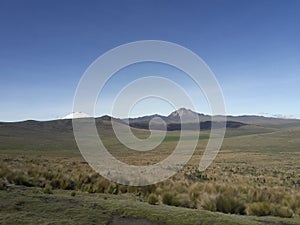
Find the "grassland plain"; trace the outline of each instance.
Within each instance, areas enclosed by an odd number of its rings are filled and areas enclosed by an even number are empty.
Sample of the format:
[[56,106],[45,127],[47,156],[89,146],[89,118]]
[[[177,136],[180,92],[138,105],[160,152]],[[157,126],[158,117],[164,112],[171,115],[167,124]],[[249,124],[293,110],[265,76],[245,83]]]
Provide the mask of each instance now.
[[[58,121],[63,124],[64,130],[55,123],[46,126],[42,124],[29,128],[28,124],[22,125],[23,129],[5,125],[0,126],[0,161],[1,217],[0,224],[18,224],[18,221],[25,221],[29,224],[39,217],[38,223],[64,224],[83,223],[112,224],[117,222],[122,223],[123,217],[130,218],[131,224],[143,222],[135,221],[131,218],[146,218],[145,224],[151,221],[157,224],[299,224],[300,204],[300,169],[299,165],[300,153],[300,128],[293,126],[271,127],[249,126],[233,129],[228,129],[222,148],[213,164],[204,172],[200,173],[197,168],[209,135],[209,131],[202,131],[199,137],[190,132],[184,140],[199,139],[199,143],[193,157],[179,173],[166,181],[157,184],[144,187],[133,187],[116,184],[105,179],[93,171],[82,158],[77,148],[72,134],[72,130],[68,121]],[[142,153],[128,149],[124,146],[114,137],[112,129],[107,121],[100,121],[99,133],[105,145],[114,156],[127,163],[138,165],[146,165],[155,163],[167,157],[172,151],[178,142],[180,133],[176,131],[169,132],[161,145],[156,149]],[[149,134],[148,130],[131,129],[139,138],[146,138]],[[54,210],[58,216],[53,218]]]

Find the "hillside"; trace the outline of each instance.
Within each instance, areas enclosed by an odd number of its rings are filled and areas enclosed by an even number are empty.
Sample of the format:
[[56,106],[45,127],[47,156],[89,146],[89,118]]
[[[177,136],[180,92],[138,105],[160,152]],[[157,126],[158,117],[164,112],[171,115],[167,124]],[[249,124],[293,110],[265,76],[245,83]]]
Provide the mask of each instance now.
[[[61,120],[43,121],[37,121],[31,120],[19,122],[0,122],[0,149],[3,150],[15,149],[30,150],[45,150],[74,151],[77,147],[74,139],[71,119],[59,119]],[[148,130],[151,119],[159,117],[166,122],[167,130],[170,131],[177,131],[181,129],[181,125],[178,120],[178,116],[184,116],[186,121],[190,121],[190,116],[192,117],[199,116],[200,124],[194,124],[186,122],[184,126],[185,129],[193,130],[198,126],[200,126],[201,131],[209,131],[211,128],[211,121],[203,121],[203,119],[211,118],[205,115],[196,113],[185,109],[181,109],[172,113],[168,117],[157,115],[153,115],[137,118],[131,118],[127,120],[116,119],[109,116],[105,116],[97,118],[95,120],[98,130],[107,135],[113,135],[111,125],[112,118],[114,121],[124,125],[129,121],[129,125],[134,129],[136,129],[136,133],[144,133],[138,129]],[[237,116],[239,117],[228,116],[227,126],[228,130],[226,134],[227,136],[248,134],[255,133],[266,133],[281,130],[296,129],[300,127],[300,120],[270,118],[254,116]],[[160,130],[164,129],[164,125],[160,123],[153,124],[152,128]],[[218,121],[216,121],[214,126],[218,127]]]
[[[300,119],[288,119],[276,118],[260,116],[250,115],[234,116],[228,115],[227,118],[228,124],[226,126],[230,128],[239,127],[237,123],[241,123],[240,126],[243,126],[243,124],[254,125],[264,127],[281,129],[282,128],[300,128]],[[148,123],[154,118],[159,118],[167,123],[167,124],[188,123],[195,120],[197,118],[200,123],[211,121],[211,116],[200,113],[195,112],[189,109],[181,108],[171,113],[167,116],[163,116],[158,114],[135,118],[129,118],[124,120],[129,122],[129,124],[133,124],[134,127],[137,127],[138,123]],[[216,121],[224,119],[224,116],[215,116],[214,119]],[[203,129],[210,129],[210,127],[203,125]]]

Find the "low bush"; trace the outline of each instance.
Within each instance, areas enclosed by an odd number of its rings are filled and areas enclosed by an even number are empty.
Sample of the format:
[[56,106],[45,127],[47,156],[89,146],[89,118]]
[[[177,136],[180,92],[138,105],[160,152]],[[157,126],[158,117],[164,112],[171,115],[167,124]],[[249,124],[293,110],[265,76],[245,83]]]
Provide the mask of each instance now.
[[246,211],[247,215],[260,216],[267,216],[272,214],[272,207],[270,203],[266,202],[256,202],[248,205]]
[[0,190],[6,190],[6,183],[2,180],[0,180]]
[[278,206],[274,208],[276,209],[272,212],[273,217],[274,216],[282,217],[286,218],[290,218],[293,217],[293,213],[294,214],[292,210],[290,208],[283,206]]
[[107,193],[112,194],[118,194],[119,192],[119,186],[117,184],[113,183],[111,184],[110,185],[107,190]]
[[179,206],[180,204],[180,202],[178,198],[175,198],[177,197],[173,194],[169,193],[165,193],[162,197],[162,202],[167,205],[175,206]]
[[53,193],[52,189],[50,185],[46,185],[43,191],[45,194],[53,194]]
[[193,183],[195,184],[192,184],[188,191],[189,192],[189,196],[192,201],[196,202],[200,196],[200,192],[202,191],[201,188],[202,190],[202,186],[201,186],[197,183]]
[[241,215],[245,214],[245,205],[242,201],[231,195],[221,194],[216,199],[216,210],[220,212],[226,213],[237,214],[241,214]]
[[206,210],[212,211],[213,212],[217,211],[216,200],[216,199],[217,198],[211,197],[206,196],[202,201],[201,207]]
[[154,205],[158,203],[158,199],[156,195],[154,194],[150,194],[148,197],[148,203],[152,205]]
[[190,198],[188,193],[182,193],[177,195],[176,194],[176,199],[178,199],[179,205],[180,207],[191,208],[196,208],[196,204],[194,200],[193,202]]
[[289,218],[293,217],[293,211],[289,208],[285,206],[282,206],[273,204],[266,202],[255,202],[257,203],[253,203],[249,204],[246,210],[246,211],[248,215],[261,216],[269,216],[269,215],[281,217]]
[[10,179],[10,182],[14,183],[16,185],[23,185],[29,187],[31,187],[35,185],[29,180],[29,176],[28,178],[27,176],[20,173],[16,173],[16,174],[11,175],[9,179]]

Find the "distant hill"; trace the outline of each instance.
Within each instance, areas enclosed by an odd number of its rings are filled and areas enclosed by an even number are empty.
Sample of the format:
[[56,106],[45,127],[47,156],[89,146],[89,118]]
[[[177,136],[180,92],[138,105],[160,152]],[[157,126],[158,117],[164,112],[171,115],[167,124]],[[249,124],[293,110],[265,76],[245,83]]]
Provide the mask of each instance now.
[[126,119],[133,123],[140,122],[150,122],[150,120],[156,117],[157,117],[163,120],[168,123],[180,123],[181,121],[187,123],[194,121],[195,121],[196,118],[198,118],[199,122],[209,121],[211,120],[211,116],[203,114],[197,113],[189,109],[183,108],[181,108],[171,113],[167,116],[163,116],[158,114],[150,115],[136,118],[132,118]]
[[[72,119],[60,119],[49,121],[38,121],[30,120],[19,122],[0,122],[0,150],[25,150],[74,151],[77,147],[73,134]],[[113,136],[114,132],[111,126],[111,120],[125,126],[129,125],[138,132],[149,129],[149,122],[154,119],[154,123],[150,123],[153,129],[161,130],[166,126],[168,131],[174,131],[182,129],[193,130],[198,126],[202,130],[209,130],[212,126],[211,117],[207,115],[197,113],[187,109],[182,108],[173,112],[168,116],[152,115],[136,118],[131,118],[126,120],[114,118],[109,116],[104,116],[94,119],[100,135]],[[256,116],[228,116],[226,126],[229,130],[228,135],[232,135],[257,133],[261,133],[285,129],[289,129],[300,128],[300,120],[271,118]],[[200,123],[189,123],[198,115]],[[223,125],[217,121],[217,116],[214,127],[220,127]],[[185,117],[184,124],[180,123],[180,116]],[[166,124],[161,122],[162,119]]]
[[263,126],[281,128],[296,127],[300,127],[300,120],[298,119],[289,119],[277,118],[260,116],[248,115],[244,115],[242,116],[227,116],[227,120],[240,122],[249,124]]
[[[202,130],[208,130],[212,128],[212,124],[214,123],[214,128],[223,128],[225,124],[217,121],[216,122],[208,121],[204,121],[206,122],[201,122],[197,124],[193,123],[178,123],[180,122],[174,123],[170,123],[170,122],[165,124],[161,123],[158,123],[152,124],[151,128],[155,130],[165,130],[165,126],[166,127],[168,131],[183,130],[198,130],[199,128]],[[149,129],[149,123],[147,122],[130,122],[129,124],[131,128],[132,127],[140,129]],[[226,123],[226,127],[229,128],[238,128],[242,126],[246,126],[248,124],[232,121],[227,121]]]
[[[123,119],[124,122],[128,124],[132,127],[140,129],[149,129],[150,120],[152,122],[151,127],[152,129],[161,130],[165,130],[165,126],[169,131],[182,130],[180,129],[188,130],[207,129],[211,129],[212,125],[211,116],[206,115],[195,112],[189,109],[181,108],[166,116],[163,116],[158,114],[150,115],[142,117],[134,118]],[[225,124],[227,128],[236,128],[247,125],[247,124],[241,122],[233,121],[229,121]],[[219,128],[224,127],[223,123],[214,120],[214,127]],[[160,122],[163,121],[164,123]]]
[[[142,117],[125,119],[124,121],[129,121],[130,126],[138,128],[145,128],[148,123],[154,118],[159,118],[166,122],[171,127],[176,126],[170,124],[176,124],[181,122],[185,123],[189,123],[194,120],[198,117],[200,124],[202,124],[203,129],[210,129],[211,126],[207,125],[212,118],[211,116],[195,112],[189,109],[181,108],[171,113],[167,116],[163,116],[158,114],[150,115]],[[227,128],[236,128],[245,125],[253,125],[272,128],[287,128],[300,127],[300,119],[287,119],[267,117],[262,116],[248,115],[244,115],[242,116],[226,116],[227,120]],[[224,118],[224,116],[214,116],[214,122]]]
[[[193,112],[192,110],[181,108],[171,113],[167,116],[164,116],[156,114],[137,118],[121,119],[114,118],[106,115],[95,119],[98,130],[101,126],[110,131],[111,127],[111,120],[125,125],[129,125],[134,128],[141,129],[149,129],[149,125],[150,121],[156,118],[160,118],[151,124],[153,129],[162,130],[166,126],[169,131],[179,130],[183,128],[194,131],[197,126],[201,129],[208,130],[212,128],[211,116]],[[51,142],[51,138],[64,140],[66,138],[73,137],[72,123],[72,119],[58,119],[60,120],[44,121],[37,121],[31,120],[19,122],[0,122],[0,143],[4,138],[11,142],[15,136],[27,142],[30,142],[32,138],[37,138],[40,136],[47,137]],[[260,128],[285,129],[300,128],[300,120],[294,119],[287,119],[271,118],[260,116],[227,116],[227,120],[226,127],[233,129],[250,126],[256,126]],[[222,125],[217,120],[222,116],[215,116],[214,127],[221,127]],[[191,123],[197,116],[200,122],[199,124]],[[183,118],[184,127],[180,122],[180,118]],[[162,119],[164,123],[161,122]]]

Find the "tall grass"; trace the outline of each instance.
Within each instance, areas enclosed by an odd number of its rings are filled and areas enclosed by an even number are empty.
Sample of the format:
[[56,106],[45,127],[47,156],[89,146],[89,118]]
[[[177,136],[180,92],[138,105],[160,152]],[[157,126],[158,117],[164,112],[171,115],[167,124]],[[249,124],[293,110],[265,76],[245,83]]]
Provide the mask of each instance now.
[[[86,164],[78,160],[55,158],[27,157],[19,157],[17,158],[0,158],[1,162],[0,167],[0,190],[5,190],[11,185],[22,185],[30,187],[38,187],[43,188],[45,194],[50,194],[57,189],[74,190],[74,194],[78,191],[93,193],[125,194],[127,193],[137,195],[142,201],[147,201],[151,204],[163,204],[180,207],[195,208],[234,214],[243,214],[259,216],[268,216],[291,217],[299,215],[300,211],[300,190],[295,186],[286,184],[282,186],[282,176],[278,176],[278,172],[261,179],[261,168],[256,170],[251,167],[248,170],[240,166],[236,167],[231,166],[217,167],[213,168],[214,173],[201,173],[191,166],[184,168],[182,172],[168,180],[157,184],[143,187],[134,187],[117,184],[106,179],[96,173]],[[221,174],[227,171],[226,177]],[[291,180],[295,179],[295,175],[290,177]],[[252,173],[257,175],[248,175]]]

